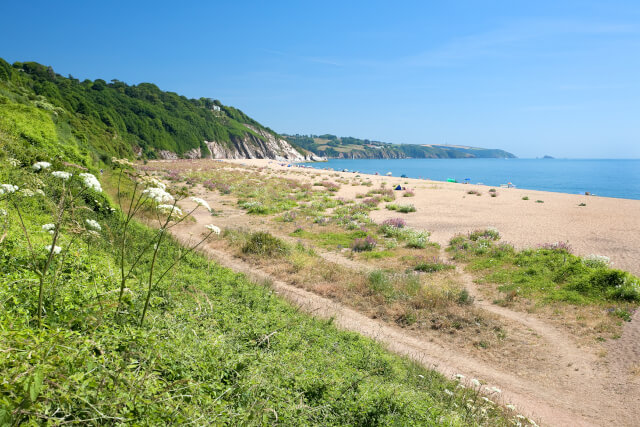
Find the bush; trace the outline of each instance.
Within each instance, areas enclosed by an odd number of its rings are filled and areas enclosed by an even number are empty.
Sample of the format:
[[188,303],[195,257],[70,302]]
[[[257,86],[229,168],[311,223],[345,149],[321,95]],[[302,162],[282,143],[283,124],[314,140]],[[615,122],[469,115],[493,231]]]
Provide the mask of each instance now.
[[406,246],[409,248],[424,249],[429,243],[428,238],[430,233],[420,232],[412,232],[409,236]]
[[473,241],[478,241],[479,239],[483,239],[496,241],[500,239],[500,235],[497,229],[493,228],[489,228],[484,230],[475,230],[469,234],[469,239]]
[[377,244],[376,240],[371,237],[372,236],[368,236],[364,238],[356,238],[351,245],[352,251],[357,252],[370,251],[375,248]]
[[246,254],[253,254],[261,256],[277,256],[286,254],[289,250],[288,246],[281,240],[267,232],[256,232],[250,234],[246,242],[242,248],[242,252]]
[[384,226],[388,226],[396,228],[403,228],[406,226],[406,222],[404,219],[400,218],[392,218],[384,221],[383,221],[382,225]]

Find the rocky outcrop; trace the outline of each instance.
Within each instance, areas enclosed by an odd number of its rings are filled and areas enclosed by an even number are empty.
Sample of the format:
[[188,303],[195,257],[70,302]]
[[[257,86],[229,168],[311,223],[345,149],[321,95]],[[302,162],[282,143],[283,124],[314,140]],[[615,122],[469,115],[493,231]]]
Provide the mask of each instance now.
[[222,159],[273,159],[281,161],[325,161],[326,158],[310,153],[303,154],[294,148],[288,141],[277,137],[271,133],[250,125],[244,125],[253,132],[248,132],[241,138],[237,138],[229,142],[205,141],[206,144],[211,154],[211,158]]

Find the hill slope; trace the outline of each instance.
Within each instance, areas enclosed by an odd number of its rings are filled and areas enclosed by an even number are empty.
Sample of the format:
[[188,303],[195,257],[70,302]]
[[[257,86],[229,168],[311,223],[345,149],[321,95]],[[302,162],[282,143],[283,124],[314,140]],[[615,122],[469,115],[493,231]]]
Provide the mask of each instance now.
[[101,79],[80,81],[71,76],[65,77],[55,73],[52,68],[32,62],[10,64],[0,58],[0,130],[7,140],[11,136],[28,141],[39,154],[59,155],[63,152],[74,157],[108,159],[112,156],[151,158],[205,157],[228,158],[269,158],[293,160],[311,159],[311,155],[304,150],[294,147],[277,134],[249,117],[239,110],[208,98],[190,99],[175,93],[163,91],[153,84],[145,83],[131,86],[117,80],[108,83]]
[[350,137],[339,137],[329,134],[322,135],[284,135],[288,141],[320,156],[325,156],[329,158],[372,158],[376,159],[385,158],[515,158],[515,155],[500,149],[490,149],[462,146],[432,145],[395,144],[383,142],[366,140]]

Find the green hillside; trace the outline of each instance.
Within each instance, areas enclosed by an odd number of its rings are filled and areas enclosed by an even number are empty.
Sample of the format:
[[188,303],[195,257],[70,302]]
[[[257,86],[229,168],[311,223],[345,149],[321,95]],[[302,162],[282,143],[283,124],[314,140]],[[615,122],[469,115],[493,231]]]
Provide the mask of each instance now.
[[204,141],[214,141],[233,150],[241,141],[256,145],[266,142],[269,136],[277,139],[279,136],[235,108],[223,105],[219,101],[205,98],[189,99],[172,92],[163,91],[149,82],[131,86],[120,81],[88,80],[81,81],[70,76],[66,77],[57,74],[52,68],[33,62],[17,62],[12,65],[0,58],[0,142],[6,146],[19,139],[29,142],[27,153],[15,146],[11,149],[15,156],[23,156],[24,160],[63,155],[83,164],[97,160],[108,161],[112,156],[123,157],[159,158],[162,150],[173,153],[180,157],[197,148],[203,157],[210,153]]
[[339,137],[329,134],[321,135],[285,135],[286,139],[291,143],[301,147],[320,156],[325,156],[329,158],[515,158],[514,154],[498,149],[489,149],[473,147],[440,145],[429,145],[395,144],[377,141],[366,140],[350,137]]

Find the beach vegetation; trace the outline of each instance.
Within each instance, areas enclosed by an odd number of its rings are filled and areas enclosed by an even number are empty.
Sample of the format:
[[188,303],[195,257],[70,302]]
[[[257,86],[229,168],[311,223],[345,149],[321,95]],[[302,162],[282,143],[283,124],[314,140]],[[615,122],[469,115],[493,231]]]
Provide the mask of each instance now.
[[460,235],[452,238],[448,249],[453,255],[454,259],[467,262],[467,268],[479,274],[483,281],[498,284],[498,290],[505,294],[514,293],[518,296],[547,302],[560,301],[571,304],[597,304],[616,302],[640,303],[640,279],[626,272],[611,268],[607,257],[591,256],[584,258],[572,254],[570,246],[563,242],[542,245],[538,248],[517,251],[510,245],[497,242],[499,235],[480,230],[465,236]]

